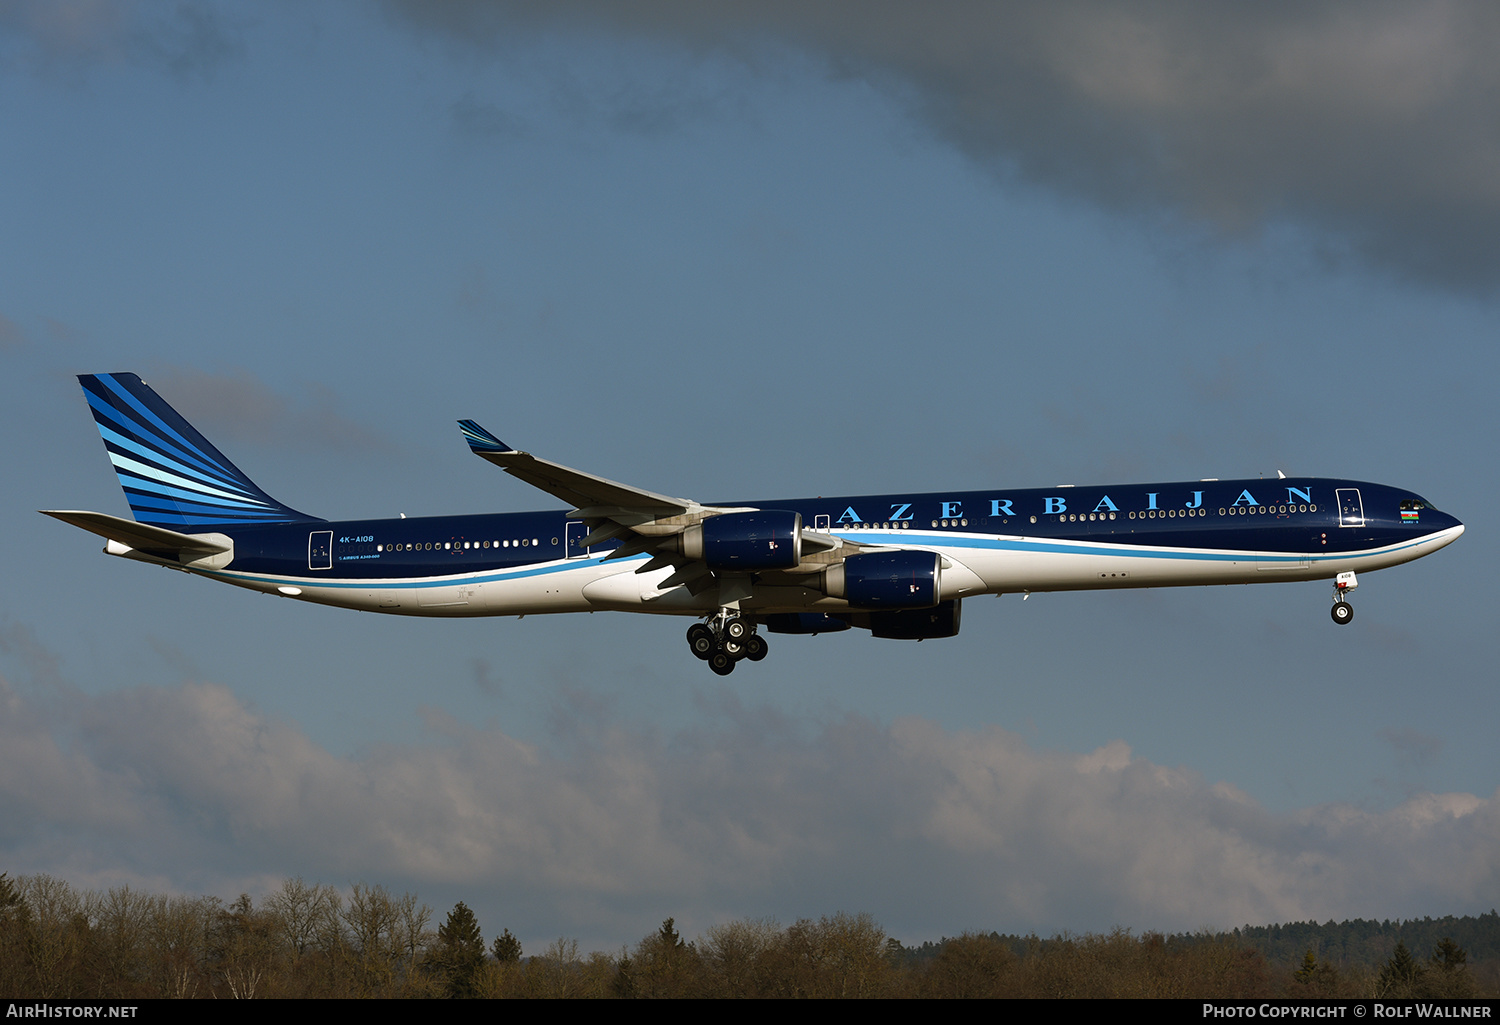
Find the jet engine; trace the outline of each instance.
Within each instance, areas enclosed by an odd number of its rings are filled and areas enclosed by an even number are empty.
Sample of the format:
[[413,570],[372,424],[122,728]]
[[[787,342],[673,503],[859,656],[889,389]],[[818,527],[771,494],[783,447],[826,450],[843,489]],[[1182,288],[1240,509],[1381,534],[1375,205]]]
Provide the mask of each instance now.
[[941,597],[939,556],[935,553],[911,550],[869,552],[852,556],[829,568],[824,575],[824,591],[832,597],[845,598],[853,608],[872,609],[924,609],[937,605]]
[[690,526],[676,538],[676,550],[692,559],[705,561],[712,570],[749,572],[792,569],[801,562],[802,523],[800,512],[780,510],[766,510],[753,512],[729,513],[709,518]]
[[[942,602],[932,608],[867,613],[858,618],[866,618],[873,637],[893,639],[928,639],[952,637],[958,635],[961,618],[961,600],[955,599]],[[855,625],[867,625],[856,621]]]
[[777,613],[763,616],[763,623],[768,631],[774,633],[815,635],[819,633],[844,631],[850,629],[850,623],[825,613]]

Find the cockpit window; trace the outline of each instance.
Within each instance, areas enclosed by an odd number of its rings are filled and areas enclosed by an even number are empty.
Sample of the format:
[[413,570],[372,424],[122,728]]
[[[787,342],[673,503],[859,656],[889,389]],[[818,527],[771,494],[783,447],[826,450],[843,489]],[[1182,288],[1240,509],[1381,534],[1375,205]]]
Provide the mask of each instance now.
[[1399,506],[1401,511],[1420,511],[1425,510],[1434,511],[1438,511],[1434,505],[1423,498],[1403,499]]

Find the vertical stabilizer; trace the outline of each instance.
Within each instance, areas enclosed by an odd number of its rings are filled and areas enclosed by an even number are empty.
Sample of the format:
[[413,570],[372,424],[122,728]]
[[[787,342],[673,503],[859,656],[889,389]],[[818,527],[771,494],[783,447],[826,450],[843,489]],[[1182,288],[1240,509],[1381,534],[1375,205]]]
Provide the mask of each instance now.
[[281,504],[266,494],[134,373],[79,375],[79,380],[136,521],[179,531],[200,532],[244,526],[318,520]]

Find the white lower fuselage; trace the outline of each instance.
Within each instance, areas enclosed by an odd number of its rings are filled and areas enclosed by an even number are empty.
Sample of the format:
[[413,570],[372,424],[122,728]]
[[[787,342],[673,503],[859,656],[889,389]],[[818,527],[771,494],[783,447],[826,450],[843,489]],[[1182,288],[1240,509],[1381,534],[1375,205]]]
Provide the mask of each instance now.
[[[1412,561],[1453,542],[1464,530],[1458,525],[1367,550],[1336,552],[1256,551],[1153,547],[1082,540],[907,530],[859,530],[840,535],[859,543],[937,552],[943,559],[941,600],[1008,593],[1325,580],[1345,571],[1368,572]],[[637,574],[646,556],[607,561],[594,555],[539,561],[530,565],[416,578],[339,578],[335,573],[291,575],[183,568],[234,585],[312,602],[365,611],[433,617],[505,616],[606,610],[700,616],[724,604],[717,586],[692,594],[685,586],[657,589],[673,572],[670,567]],[[736,605],[742,612],[848,611],[848,602],[784,579],[778,583],[754,583]]]

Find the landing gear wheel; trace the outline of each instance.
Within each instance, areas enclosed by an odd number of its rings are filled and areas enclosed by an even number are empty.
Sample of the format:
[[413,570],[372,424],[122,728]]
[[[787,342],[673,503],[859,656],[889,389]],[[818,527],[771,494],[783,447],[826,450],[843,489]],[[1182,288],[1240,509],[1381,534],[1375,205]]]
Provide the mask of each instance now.
[[1340,625],[1346,625],[1352,621],[1354,615],[1354,611],[1351,604],[1341,600],[1332,605],[1331,616],[1334,622]]
[[693,654],[700,659],[708,660],[716,647],[716,641],[710,629],[702,623],[692,625],[687,632],[687,639]]
[[728,619],[724,626],[724,632],[727,639],[738,641],[743,639],[750,633],[749,626],[743,619],[736,617]]
[[753,634],[745,640],[745,657],[751,661],[757,662],[765,658],[768,652],[768,643],[757,634]]
[[717,675],[726,676],[733,672],[735,665],[735,660],[724,651],[719,650],[712,653],[708,660],[710,667]]
[[722,649],[732,660],[737,661],[747,656],[747,647],[745,641],[727,639],[723,642]]

